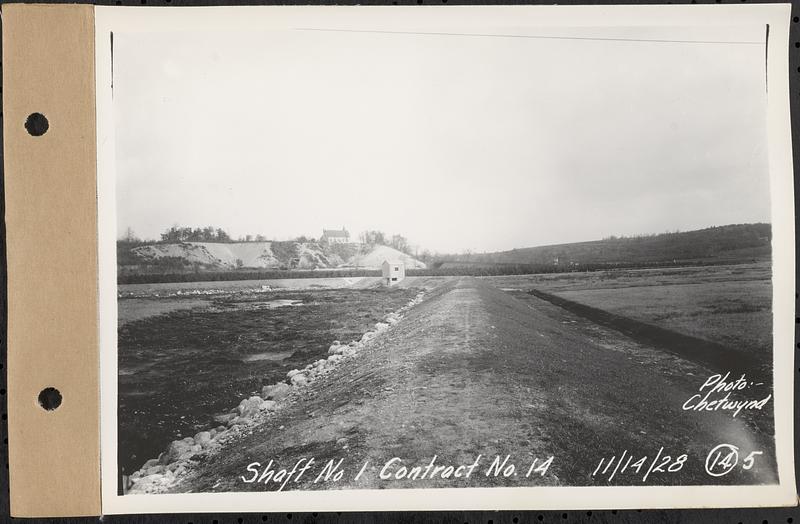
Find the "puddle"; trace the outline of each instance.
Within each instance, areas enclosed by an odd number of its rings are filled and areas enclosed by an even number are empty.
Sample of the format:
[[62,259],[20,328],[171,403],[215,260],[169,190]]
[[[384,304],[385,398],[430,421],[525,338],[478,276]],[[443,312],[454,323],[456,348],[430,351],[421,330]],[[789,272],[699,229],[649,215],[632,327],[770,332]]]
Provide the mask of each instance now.
[[263,301],[234,301],[221,304],[212,308],[211,311],[229,311],[233,309],[237,311],[254,311],[271,310],[288,307],[296,307],[310,305],[310,303],[305,303],[301,300],[291,299],[275,299],[277,300]]
[[180,310],[184,310],[208,306],[211,302],[204,299],[147,299],[135,298],[131,299],[118,300],[118,325],[122,326],[132,322]]
[[273,309],[281,307],[301,306],[303,301],[292,299],[279,299],[277,300],[269,301],[264,303],[263,306],[269,309]]
[[276,361],[283,360],[292,356],[294,354],[293,350],[288,352],[269,352],[253,354],[244,356],[242,359],[243,362],[272,361]]

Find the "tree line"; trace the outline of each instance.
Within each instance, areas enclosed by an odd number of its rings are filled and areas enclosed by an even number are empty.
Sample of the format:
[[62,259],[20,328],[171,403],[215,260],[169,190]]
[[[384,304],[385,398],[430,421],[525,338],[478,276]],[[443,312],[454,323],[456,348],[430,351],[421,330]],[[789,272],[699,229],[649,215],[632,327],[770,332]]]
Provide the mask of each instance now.
[[202,228],[194,228],[188,227],[172,226],[160,235],[162,242],[187,242],[191,241],[200,242],[231,242],[232,240],[228,233],[222,229],[209,226]]
[[415,256],[414,248],[409,242],[407,238],[399,234],[388,235],[381,231],[375,230],[368,230],[363,232],[359,235],[359,239],[362,244],[375,245],[382,245],[394,248],[395,249],[411,256]]

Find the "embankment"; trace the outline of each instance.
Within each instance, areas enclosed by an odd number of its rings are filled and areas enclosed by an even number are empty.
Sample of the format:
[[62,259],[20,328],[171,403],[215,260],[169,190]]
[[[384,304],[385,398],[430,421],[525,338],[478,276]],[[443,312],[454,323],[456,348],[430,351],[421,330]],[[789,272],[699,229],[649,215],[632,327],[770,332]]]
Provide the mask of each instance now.
[[567,299],[553,294],[533,289],[529,293],[600,325],[616,330],[643,344],[663,349],[686,359],[700,363],[720,373],[730,372],[737,376],[743,373],[769,377],[771,372],[771,362],[762,362],[753,355],[715,342],[687,335],[637,320],[612,313]]

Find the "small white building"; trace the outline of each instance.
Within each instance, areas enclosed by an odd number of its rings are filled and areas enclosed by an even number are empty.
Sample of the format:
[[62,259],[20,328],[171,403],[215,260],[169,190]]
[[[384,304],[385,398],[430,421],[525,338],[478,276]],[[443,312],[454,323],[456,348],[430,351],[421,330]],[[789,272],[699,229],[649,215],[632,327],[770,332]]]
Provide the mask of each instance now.
[[390,286],[396,284],[405,278],[405,264],[400,261],[391,261],[385,260],[382,265],[382,277],[385,284]]

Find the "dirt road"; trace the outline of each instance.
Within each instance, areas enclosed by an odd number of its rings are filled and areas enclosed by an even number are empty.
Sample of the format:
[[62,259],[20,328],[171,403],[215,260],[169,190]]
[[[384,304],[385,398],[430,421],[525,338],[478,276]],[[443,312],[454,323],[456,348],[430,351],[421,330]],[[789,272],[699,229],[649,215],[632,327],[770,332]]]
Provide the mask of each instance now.
[[[639,485],[757,483],[775,481],[774,448],[763,421],[719,412],[693,412],[680,409],[713,372],[678,357],[639,344],[621,334],[592,323],[534,296],[517,297],[471,277],[446,281],[372,346],[313,384],[274,419],[254,429],[253,433],[202,459],[174,491],[195,492],[213,491],[276,490],[281,485],[273,482],[246,482],[269,469],[292,468],[299,460],[314,457],[315,463],[301,479],[289,482],[283,489],[310,489],[557,485]],[[468,478],[401,478],[400,467],[427,466],[435,458],[435,465],[478,465]],[[707,454],[720,443],[739,447],[739,464],[727,475],[712,478],[704,471]],[[619,456],[632,457],[626,471],[609,478],[599,460]],[[337,462],[344,475],[335,482],[313,482],[329,460]],[[516,467],[515,475],[485,475],[496,455],[505,460]],[[544,475],[525,476],[534,458],[540,466],[550,455],[554,459]],[[750,470],[740,467],[745,455],[762,450]],[[643,479],[651,463],[665,465]],[[246,468],[257,461],[256,474]],[[632,466],[647,456],[637,470]]]

